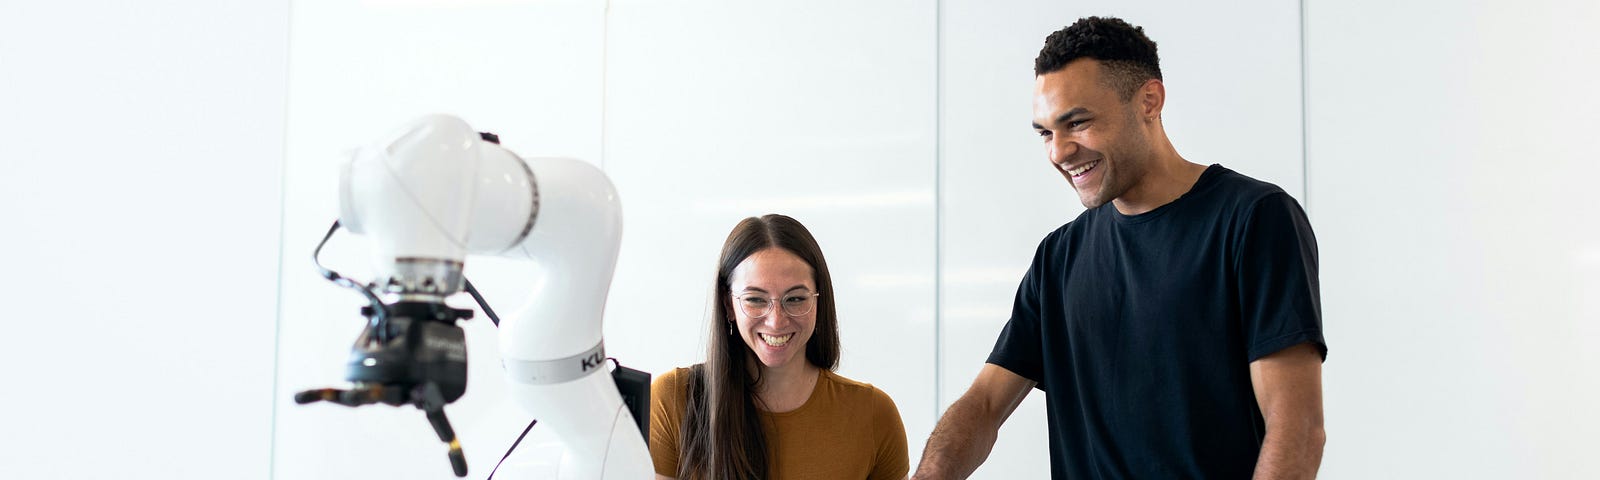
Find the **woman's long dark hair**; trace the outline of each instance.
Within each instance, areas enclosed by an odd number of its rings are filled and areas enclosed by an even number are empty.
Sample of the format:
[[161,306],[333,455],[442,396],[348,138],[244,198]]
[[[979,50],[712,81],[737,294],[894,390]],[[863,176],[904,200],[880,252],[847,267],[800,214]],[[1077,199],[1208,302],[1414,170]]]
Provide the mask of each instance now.
[[768,445],[753,395],[762,378],[749,367],[754,355],[730,323],[735,321],[730,279],[733,270],[753,253],[769,248],[779,248],[794,254],[811,266],[819,294],[814,331],[806,346],[805,357],[810,364],[829,371],[836,368],[840,351],[834,293],[829,272],[819,246],[808,230],[797,221],[784,215],[770,214],[743,219],[731,232],[722,248],[715,281],[714,316],[710,324],[709,348],[705,363],[691,367],[687,382],[688,396],[681,431],[678,477],[683,480],[763,479],[769,478]]

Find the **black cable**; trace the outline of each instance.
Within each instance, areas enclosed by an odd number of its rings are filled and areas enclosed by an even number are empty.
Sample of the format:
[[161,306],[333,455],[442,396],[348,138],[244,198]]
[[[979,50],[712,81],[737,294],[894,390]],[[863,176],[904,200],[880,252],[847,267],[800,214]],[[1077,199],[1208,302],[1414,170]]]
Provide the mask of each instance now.
[[[360,284],[320,264],[320,252],[335,232],[341,228],[341,222],[336,220],[313,252],[313,261],[316,267],[324,278],[338,285],[356,290],[369,300],[373,311],[372,322],[373,327],[386,327],[387,319],[387,311],[380,298],[365,285]],[[387,328],[375,328],[380,340],[387,340],[388,335]]]
[[488,305],[486,301],[469,280],[463,276],[466,291],[472,296],[481,308],[490,319],[497,328],[500,323],[500,319]]
[[508,449],[505,454],[485,480],[491,480],[498,469],[520,443],[531,430],[538,420],[531,420],[525,429]]

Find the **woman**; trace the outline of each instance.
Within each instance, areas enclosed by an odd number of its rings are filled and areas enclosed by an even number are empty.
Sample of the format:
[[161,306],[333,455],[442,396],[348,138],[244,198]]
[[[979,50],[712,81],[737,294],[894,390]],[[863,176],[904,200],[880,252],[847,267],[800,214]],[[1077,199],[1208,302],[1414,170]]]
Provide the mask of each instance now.
[[840,350],[832,283],[820,248],[806,228],[790,217],[773,214],[741,221],[726,240],[719,258],[707,361],[658,376],[652,387],[650,446],[658,479],[709,480],[740,479],[902,479],[908,472],[905,430],[893,401],[879,389],[834,374]]

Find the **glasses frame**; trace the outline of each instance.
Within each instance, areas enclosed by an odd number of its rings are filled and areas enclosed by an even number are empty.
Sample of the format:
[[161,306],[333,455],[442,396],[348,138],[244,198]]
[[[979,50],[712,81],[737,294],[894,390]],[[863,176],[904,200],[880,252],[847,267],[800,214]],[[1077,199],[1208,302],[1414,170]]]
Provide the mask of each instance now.
[[[810,302],[811,306],[807,311],[799,314],[791,314],[786,308],[782,306],[782,302],[772,297],[753,293],[732,295],[737,308],[748,317],[754,319],[762,319],[772,314],[774,310],[782,311],[784,315],[794,318],[805,316],[814,312],[818,302]],[[757,297],[766,299],[769,303],[766,313],[759,315],[753,315],[746,309],[743,300],[747,297]],[[812,292],[808,295],[811,301],[820,298],[821,292]],[[790,295],[786,293],[779,297],[785,297]]]

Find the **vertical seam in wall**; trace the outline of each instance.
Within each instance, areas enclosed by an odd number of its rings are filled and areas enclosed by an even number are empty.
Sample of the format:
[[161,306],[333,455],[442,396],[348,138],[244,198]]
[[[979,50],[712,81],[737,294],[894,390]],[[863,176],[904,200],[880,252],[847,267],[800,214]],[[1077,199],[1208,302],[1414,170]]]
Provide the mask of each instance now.
[[942,293],[943,279],[942,271],[943,243],[943,159],[943,104],[942,99],[943,77],[942,9],[944,4],[943,0],[937,0],[935,4],[934,28],[935,40],[935,54],[934,97],[935,149],[934,156],[935,164],[934,205],[935,209],[934,262],[934,369],[933,422],[937,424],[942,403],[942,380],[944,372],[942,355],[943,331],[942,319],[943,303]]
[[1302,169],[1302,201],[1309,217],[1311,209],[1311,201],[1309,159],[1309,140],[1308,111],[1309,97],[1308,86],[1309,82],[1308,67],[1308,52],[1306,38],[1307,23],[1306,8],[1306,0],[1299,0],[1299,8],[1300,74],[1301,99]]
[[606,150],[608,126],[607,122],[609,81],[608,70],[609,59],[608,55],[609,45],[609,23],[611,0],[606,0],[603,9],[602,29],[601,62],[602,89],[600,99],[600,109],[601,113],[600,126],[599,167],[604,173],[606,165]]
[[283,98],[280,143],[281,150],[279,172],[279,216],[278,231],[277,286],[275,294],[274,315],[272,385],[269,403],[271,407],[269,418],[269,444],[267,478],[275,479],[277,433],[278,401],[280,385],[279,377],[283,304],[284,260],[286,247],[286,209],[289,129],[291,68],[293,11],[295,1],[286,1],[283,44],[285,54],[283,64]]

